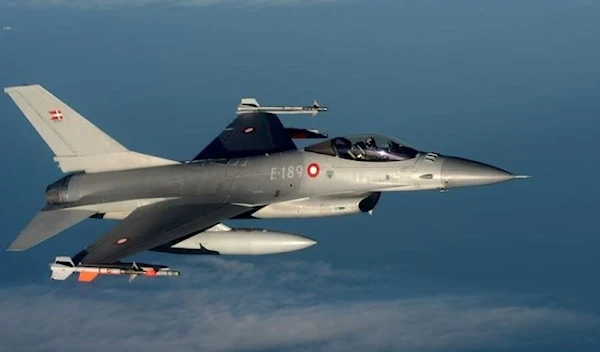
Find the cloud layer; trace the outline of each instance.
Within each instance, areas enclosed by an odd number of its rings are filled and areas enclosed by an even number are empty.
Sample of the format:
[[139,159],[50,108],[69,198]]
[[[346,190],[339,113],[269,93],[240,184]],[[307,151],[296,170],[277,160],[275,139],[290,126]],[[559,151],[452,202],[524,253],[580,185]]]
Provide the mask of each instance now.
[[[102,278],[90,285],[82,285],[71,282],[39,284],[0,290],[0,348],[29,350],[91,351],[113,349],[136,351],[195,351],[199,349],[214,351],[296,350],[300,351],[441,350],[479,347],[494,344],[515,344],[541,338],[550,332],[584,329],[597,325],[595,319],[572,311],[514,304],[501,304],[498,298],[442,296],[420,298],[360,299],[360,293],[383,289],[378,279],[372,279],[362,273],[339,272],[326,263],[285,262],[281,265],[254,264],[217,258],[189,262],[183,269],[186,275],[179,278],[139,279],[128,285],[125,278]],[[356,289],[370,283],[370,288]]]

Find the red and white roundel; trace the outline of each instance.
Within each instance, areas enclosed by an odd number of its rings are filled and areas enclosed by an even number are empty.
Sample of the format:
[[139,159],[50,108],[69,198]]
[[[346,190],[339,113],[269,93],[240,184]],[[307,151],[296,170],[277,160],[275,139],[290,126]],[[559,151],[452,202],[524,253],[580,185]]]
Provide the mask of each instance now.
[[128,238],[122,238],[118,240],[115,242],[119,245],[121,245],[127,242],[128,240]]
[[313,178],[317,177],[320,171],[320,168],[318,164],[316,163],[312,163],[307,166],[307,173],[309,177]]

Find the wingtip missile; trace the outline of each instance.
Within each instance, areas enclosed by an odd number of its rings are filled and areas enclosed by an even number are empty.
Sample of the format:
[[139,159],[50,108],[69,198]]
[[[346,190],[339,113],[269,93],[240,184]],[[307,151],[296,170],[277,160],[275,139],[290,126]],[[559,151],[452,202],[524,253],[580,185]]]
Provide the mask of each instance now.
[[255,98],[243,98],[237,108],[236,113],[240,114],[256,112],[264,112],[278,114],[309,114],[313,117],[319,113],[328,111],[328,107],[319,105],[318,100],[314,100],[312,105],[308,106],[261,106]]

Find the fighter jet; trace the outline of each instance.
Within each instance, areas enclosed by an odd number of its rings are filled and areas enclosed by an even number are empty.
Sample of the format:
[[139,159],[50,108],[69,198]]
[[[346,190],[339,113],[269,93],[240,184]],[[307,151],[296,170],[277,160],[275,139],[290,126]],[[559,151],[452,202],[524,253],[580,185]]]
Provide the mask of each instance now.
[[[315,245],[316,241],[300,235],[259,229],[233,229],[222,223],[228,219],[301,218],[346,215],[373,211],[382,193],[394,191],[446,190],[450,188],[488,185],[523,177],[480,162],[420,150],[398,139],[378,134],[351,135],[332,138],[316,130],[284,127],[277,114],[315,114],[329,110],[315,102],[309,106],[261,106],[255,98],[243,98],[232,122],[192,160],[177,161],[131,151],[106,134],[77,112],[38,84],[4,88],[50,149],[61,171],[68,174],[46,187],[44,205],[6,250],[24,251],[89,218],[120,220],[118,224],[92,244],[73,257],[59,255],[51,265],[51,279],[64,280],[74,273],[79,273],[79,281],[93,281],[98,275],[161,276],[176,276],[180,273],[165,266],[121,261],[144,250],[179,254],[258,255],[295,251]],[[296,145],[294,139],[325,139],[300,150]]]

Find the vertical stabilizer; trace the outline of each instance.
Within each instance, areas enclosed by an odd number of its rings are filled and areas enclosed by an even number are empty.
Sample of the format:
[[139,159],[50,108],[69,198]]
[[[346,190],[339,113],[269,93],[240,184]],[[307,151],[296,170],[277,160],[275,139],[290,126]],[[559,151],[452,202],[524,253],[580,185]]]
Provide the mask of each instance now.
[[5,92],[10,96],[39,134],[44,140],[56,156],[93,155],[127,151],[127,149],[56,97],[39,85],[30,85],[5,88]]
[[8,94],[55,155],[55,159],[63,172],[81,171],[92,172],[100,172],[150,167],[173,164],[178,162],[157,157],[134,152],[129,150],[48,91],[39,85],[28,85],[4,88],[4,92]]

